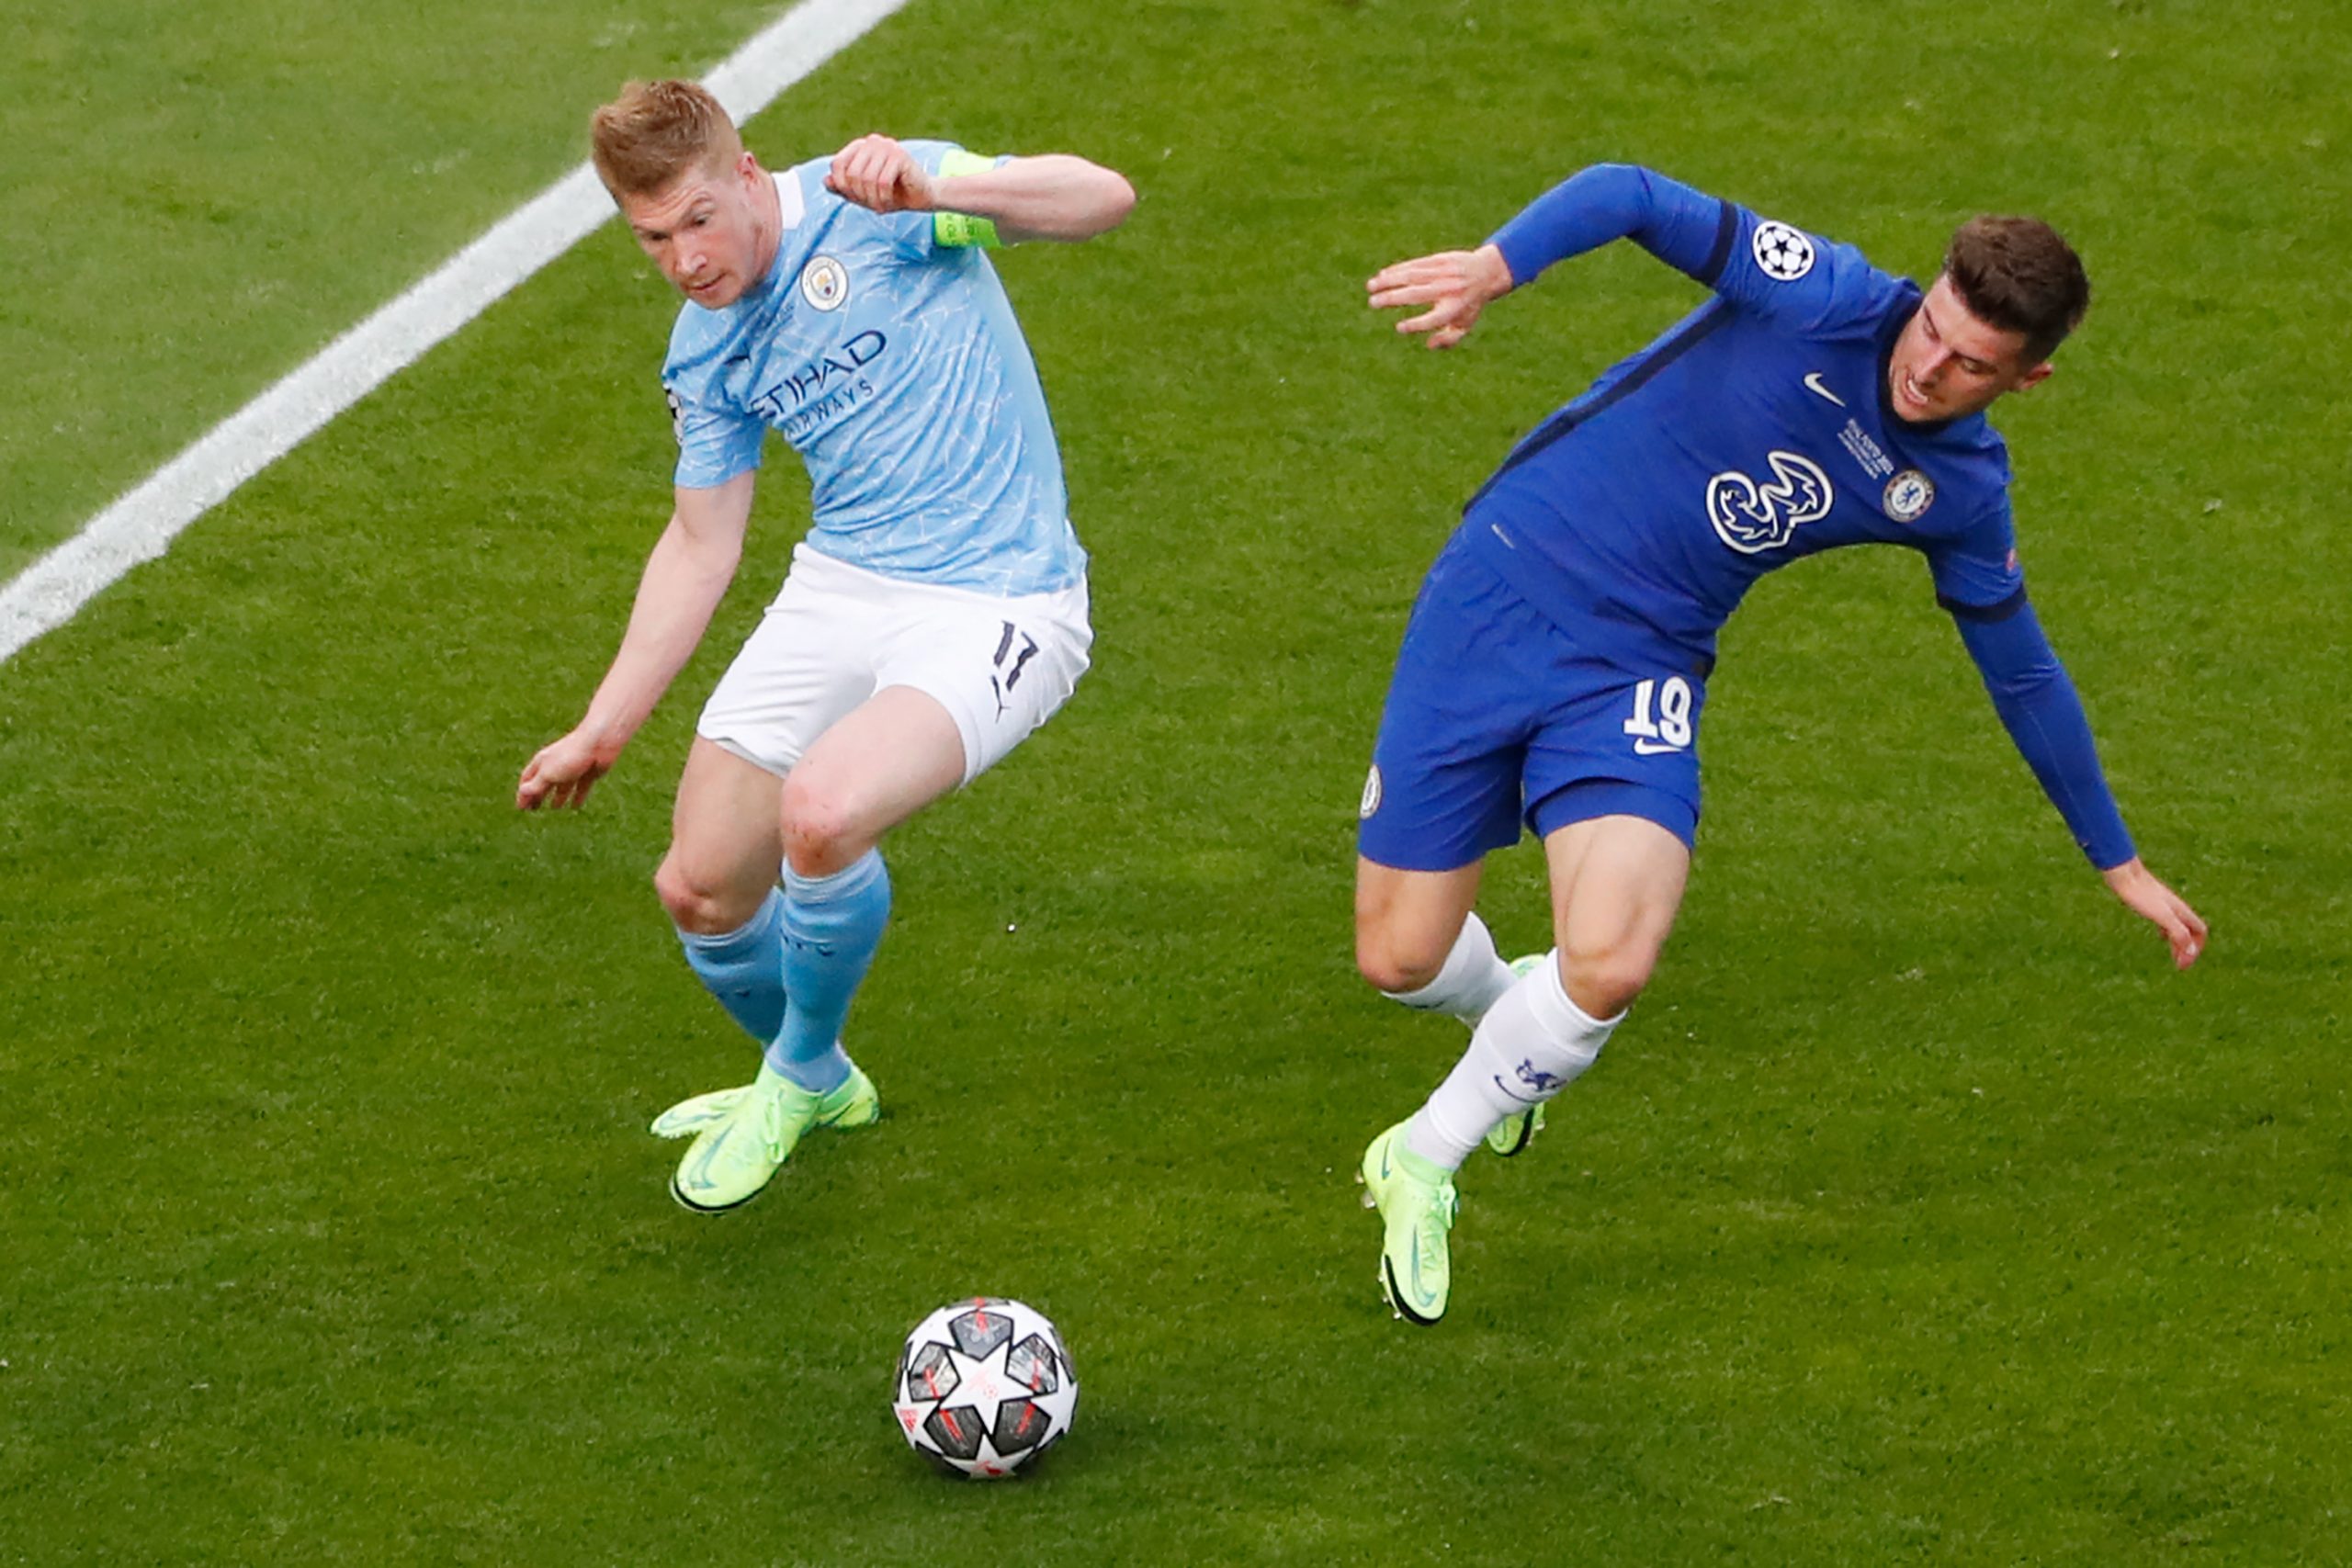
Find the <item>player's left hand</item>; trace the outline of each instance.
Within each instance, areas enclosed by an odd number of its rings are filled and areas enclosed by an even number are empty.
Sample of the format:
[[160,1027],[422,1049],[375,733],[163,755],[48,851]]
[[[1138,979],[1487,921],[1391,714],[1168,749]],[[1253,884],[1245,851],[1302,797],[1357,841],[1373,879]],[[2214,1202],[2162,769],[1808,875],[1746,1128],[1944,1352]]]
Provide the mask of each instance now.
[[834,156],[825,180],[827,188],[853,203],[880,213],[933,210],[935,203],[931,181],[911,153],[897,141],[876,132],[853,141]]
[[1405,334],[1426,333],[1428,348],[1449,349],[1468,334],[1486,305],[1515,286],[1498,248],[1490,243],[1474,251],[1445,252],[1393,264],[1367,281],[1369,302],[1374,309],[1427,306],[1423,313],[1397,321],[1396,331]]
[[2169,942],[2177,969],[2186,969],[2195,962],[2207,944],[2208,925],[2188,903],[2154,875],[2136,857],[2102,874],[2109,888],[2126,906],[2158,927]]

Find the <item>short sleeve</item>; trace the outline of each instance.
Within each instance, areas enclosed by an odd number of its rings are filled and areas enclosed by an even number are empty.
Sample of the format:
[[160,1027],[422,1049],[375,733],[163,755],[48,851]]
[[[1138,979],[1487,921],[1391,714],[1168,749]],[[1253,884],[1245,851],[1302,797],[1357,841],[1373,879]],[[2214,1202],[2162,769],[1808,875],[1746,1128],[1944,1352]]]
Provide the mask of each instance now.
[[[902,143],[929,178],[949,177],[999,167],[1011,161],[1009,155],[989,156],[972,153],[950,141],[915,140]],[[925,212],[878,215],[876,220],[888,232],[894,248],[911,258],[925,259],[939,252],[961,248],[942,239],[940,220],[947,215]]]
[[694,400],[678,381],[664,387],[679,451],[673,482],[684,489],[715,488],[759,467],[765,427],[759,420],[739,411],[709,408]]

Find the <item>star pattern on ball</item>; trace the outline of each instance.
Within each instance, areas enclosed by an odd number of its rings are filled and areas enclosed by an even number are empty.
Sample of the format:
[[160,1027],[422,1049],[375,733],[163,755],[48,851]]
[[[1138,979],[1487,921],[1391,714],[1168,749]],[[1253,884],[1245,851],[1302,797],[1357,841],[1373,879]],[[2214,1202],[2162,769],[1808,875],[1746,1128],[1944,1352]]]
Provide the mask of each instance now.
[[909,1440],[917,1450],[968,1475],[1004,1476],[1057,1440],[1069,1423],[1078,1391],[1074,1373],[1051,1323],[1018,1303],[983,1298],[944,1307],[910,1335],[900,1369],[893,1412]]

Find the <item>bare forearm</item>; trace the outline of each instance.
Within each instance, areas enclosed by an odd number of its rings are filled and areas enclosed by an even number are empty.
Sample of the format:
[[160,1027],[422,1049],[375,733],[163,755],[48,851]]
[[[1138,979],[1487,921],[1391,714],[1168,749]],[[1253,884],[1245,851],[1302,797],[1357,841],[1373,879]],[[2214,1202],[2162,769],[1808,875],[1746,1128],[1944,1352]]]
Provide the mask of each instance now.
[[635,733],[697,646],[733,575],[740,558],[740,546],[715,540],[695,541],[674,517],[648,559],[620,649],[594,697],[582,724],[616,750]]
[[936,208],[993,220],[1005,240],[1046,239],[1069,243],[1087,240],[1119,226],[1130,213],[1136,198],[1129,183],[1118,173],[1070,153],[1020,157],[999,168],[935,179],[932,194]]

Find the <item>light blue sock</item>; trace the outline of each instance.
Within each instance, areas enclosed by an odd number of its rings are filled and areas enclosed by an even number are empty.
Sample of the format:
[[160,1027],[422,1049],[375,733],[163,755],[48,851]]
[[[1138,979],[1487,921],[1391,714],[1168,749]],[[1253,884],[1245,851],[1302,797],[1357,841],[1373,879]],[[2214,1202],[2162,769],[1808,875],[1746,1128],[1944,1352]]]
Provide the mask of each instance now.
[[777,1036],[786,1013],[783,955],[784,895],[773,889],[751,920],[734,931],[711,936],[679,930],[686,959],[695,975],[745,1032],[764,1047]]
[[845,1015],[879,945],[890,909],[890,885],[879,851],[870,851],[852,865],[828,877],[805,878],[786,868],[783,908],[783,985],[788,998],[781,1028],[765,1053],[766,1065],[807,1091],[822,1094],[845,1081],[852,1066],[838,1043]]

